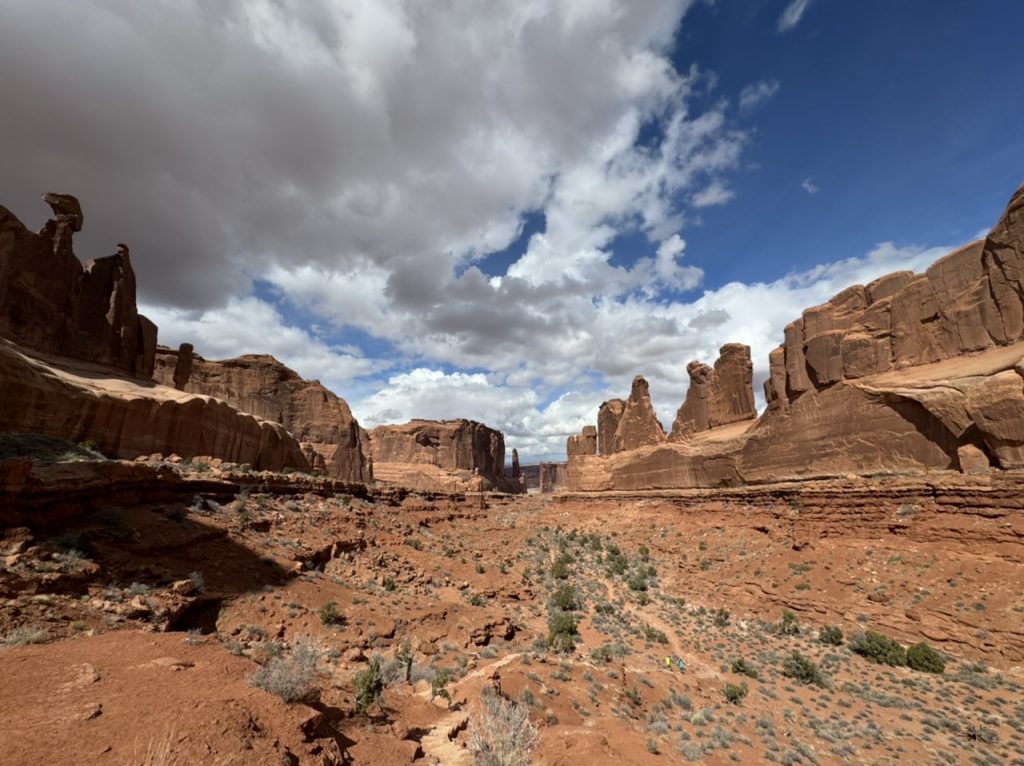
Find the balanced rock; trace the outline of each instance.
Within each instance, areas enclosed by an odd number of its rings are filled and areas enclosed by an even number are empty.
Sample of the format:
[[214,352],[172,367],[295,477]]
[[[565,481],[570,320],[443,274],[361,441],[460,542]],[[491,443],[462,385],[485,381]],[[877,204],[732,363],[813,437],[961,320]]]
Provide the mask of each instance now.
[[650,399],[648,382],[641,376],[636,376],[633,381],[630,396],[626,403],[617,427],[613,443],[613,452],[617,452],[665,442],[667,438],[663,428],[655,413]]
[[757,418],[753,394],[753,369],[749,346],[741,344],[725,344],[722,348],[713,368],[698,361],[691,362],[686,368],[690,377],[690,385],[684,402],[678,411],[670,436],[671,441],[679,441],[688,434],[707,430],[732,423]]

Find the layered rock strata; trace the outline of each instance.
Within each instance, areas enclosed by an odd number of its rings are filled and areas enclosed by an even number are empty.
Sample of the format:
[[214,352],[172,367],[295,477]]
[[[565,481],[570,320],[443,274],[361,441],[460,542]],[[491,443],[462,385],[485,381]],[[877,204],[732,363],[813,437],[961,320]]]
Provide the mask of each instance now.
[[526,489],[504,473],[505,447],[503,434],[481,423],[464,419],[448,421],[413,420],[406,424],[378,426],[368,432],[370,451],[376,480],[424,490],[459,491],[497,491],[521,494]]
[[157,330],[155,325],[136,311],[136,284],[127,246],[119,243],[115,255],[89,261],[84,268],[72,249],[72,236],[82,228],[83,218],[78,200],[69,195],[47,194],[42,197],[53,209],[54,215],[39,233],[30,232],[7,208],[0,207],[0,336],[30,349],[110,366],[140,377],[150,377],[153,369]]
[[[595,490],[710,487],[788,478],[955,469],[971,473],[1024,467],[1024,187],[1020,188],[986,239],[958,249],[930,266],[923,275],[900,271],[844,290],[826,303],[807,310],[785,329],[783,344],[769,354],[770,374],[765,384],[767,411],[755,422],[718,423],[710,392],[723,387],[715,372],[691,365],[694,381],[674,427],[672,442],[666,445],[653,428],[637,428],[630,410],[637,395],[637,384],[616,427],[613,453],[601,456],[572,454],[566,476],[570,488]],[[733,377],[744,381],[741,346],[729,353]],[[624,439],[625,433],[641,434],[640,438]]]
[[178,350],[159,348],[154,375],[157,381],[184,391],[214,397],[227,402],[242,411],[281,425],[299,441],[310,466],[340,480],[369,483],[373,477],[365,431],[358,424],[346,402],[317,381],[307,381],[270,355],[246,355],[233,359],[209,361],[194,353],[188,343]]
[[283,426],[241,413],[227,403],[208,397],[189,394],[126,375],[119,375],[102,366],[32,354],[7,341],[0,341],[0,431],[35,433],[63,438],[76,442],[92,442],[108,457],[129,458],[156,453],[173,454],[186,458],[202,455],[269,470],[294,469],[305,470],[309,468],[298,444]]

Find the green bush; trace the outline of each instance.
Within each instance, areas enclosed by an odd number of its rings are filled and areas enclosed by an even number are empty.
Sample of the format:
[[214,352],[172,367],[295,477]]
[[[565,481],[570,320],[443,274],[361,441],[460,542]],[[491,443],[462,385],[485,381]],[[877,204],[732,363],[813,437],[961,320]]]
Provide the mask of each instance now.
[[776,628],[777,635],[788,636],[799,635],[800,631],[798,620],[795,614],[788,610],[783,610],[780,620]]
[[661,644],[668,644],[668,636],[663,632],[648,625],[643,626],[643,632],[645,640],[651,642],[655,642]]
[[563,611],[576,611],[579,607],[579,602],[577,590],[574,586],[566,584],[562,586],[553,593],[550,600],[550,604],[554,607]]
[[748,693],[748,689],[745,683],[739,685],[728,683],[724,689],[724,694],[726,701],[737,706]]
[[850,650],[877,664],[883,664],[893,666],[904,666],[907,661],[906,651],[898,642],[875,631],[873,630],[859,631],[851,636],[848,643]]
[[842,630],[837,626],[824,626],[820,628],[818,637],[820,642],[826,644],[836,646],[842,645],[844,636]]
[[909,668],[916,671],[941,674],[945,671],[945,663],[938,652],[925,642],[921,642],[908,648],[906,652],[906,663]]
[[384,687],[384,681],[379,658],[374,658],[367,668],[355,674],[353,680],[356,696],[356,711],[363,714],[379,699]]
[[556,579],[564,580],[569,578],[571,572],[569,566],[574,560],[570,554],[566,553],[561,553],[551,567],[551,576]]
[[784,661],[782,671],[784,675],[804,684],[811,684],[827,688],[827,680],[815,663],[798,652],[794,650],[790,656]]
[[318,615],[323,625],[336,625],[342,623],[344,618],[338,609],[337,604],[333,601],[329,601],[318,610]]
[[576,621],[572,614],[555,610],[549,617],[548,623],[549,627],[548,644],[551,649],[558,652],[569,653],[575,648],[575,636],[578,635]]
[[744,658],[740,658],[733,661],[731,668],[733,673],[741,674],[756,680],[759,678],[759,672],[749,663]]
[[451,672],[447,669],[437,669],[430,681],[431,687],[431,701],[436,697],[440,697],[451,702],[451,696],[446,687],[451,680]]

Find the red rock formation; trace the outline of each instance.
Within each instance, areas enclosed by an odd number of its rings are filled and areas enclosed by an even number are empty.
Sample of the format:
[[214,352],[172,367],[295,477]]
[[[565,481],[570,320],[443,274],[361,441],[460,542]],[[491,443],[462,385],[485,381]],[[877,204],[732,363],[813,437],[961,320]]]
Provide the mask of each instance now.
[[84,269],[72,249],[72,234],[81,230],[83,219],[78,201],[69,195],[45,194],[44,199],[54,209],[54,216],[38,234],[31,232],[6,208],[0,207],[0,335],[21,345],[41,351],[111,366],[142,377],[151,377],[156,344],[156,326],[137,312],[135,278],[126,246],[119,244],[117,254],[91,261]]
[[612,451],[617,452],[665,442],[667,438],[663,428],[655,413],[650,399],[648,382],[641,376],[636,376],[633,381],[630,396],[625,405],[615,433]]
[[567,440],[567,455],[571,456],[582,455],[593,455],[597,454],[597,429],[593,426],[585,426],[581,434],[569,436]]
[[614,453],[614,442],[617,429],[626,405],[625,401],[621,399],[612,399],[601,404],[598,413],[598,454],[607,455]]
[[686,435],[733,423],[756,418],[752,384],[753,372],[749,346],[738,344],[726,344],[720,348],[720,355],[712,368],[698,361],[693,361],[686,367],[691,380],[685,401],[678,411],[670,436],[670,441],[681,441]]
[[541,463],[539,466],[539,484],[540,492],[545,493],[550,493],[562,488],[566,485],[566,463]]
[[141,455],[174,453],[186,458],[205,455],[237,463],[247,463],[258,469],[280,470],[287,467],[304,470],[309,468],[295,439],[281,426],[241,413],[223,401],[185,393],[117,373],[98,365],[34,355],[7,341],[0,341],[0,430],[50,435],[74,441],[92,441],[107,456],[131,459]]
[[504,473],[505,447],[502,433],[476,421],[464,420],[440,421],[414,420],[402,425],[381,425],[369,431],[369,442],[376,480],[427,490],[458,491],[494,490],[511,493],[521,493],[526,490]]
[[[190,373],[182,385],[182,390],[224,400],[240,410],[283,426],[302,444],[308,461],[331,476],[351,482],[369,482],[373,479],[365,435],[345,401],[316,381],[307,381],[269,355],[245,355],[234,359],[210,361],[192,353],[189,346]],[[158,382],[177,387],[186,367],[180,351],[162,348],[158,352],[154,376]]]
[[[1024,467],[1024,190],[1021,186],[988,237],[945,256],[919,275],[901,271],[842,291],[827,303],[805,310],[800,318],[786,327],[784,343],[769,355],[770,375],[764,386],[769,409],[752,425],[740,422],[693,434],[682,443],[659,445],[655,438],[637,439],[623,451],[604,458],[572,456],[567,471],[571,489],[629,489],[706,487],[780,479],[896,471],[961,470],[967,472]],[[702,424],[700,398],[688,398],[680,412],[685,422]],[[626,425],[633,396],[618,426],[617,442]],[[693,367],[694,373],[707,385],[707,368]],[[684,429],[677,418],[674,437]]]

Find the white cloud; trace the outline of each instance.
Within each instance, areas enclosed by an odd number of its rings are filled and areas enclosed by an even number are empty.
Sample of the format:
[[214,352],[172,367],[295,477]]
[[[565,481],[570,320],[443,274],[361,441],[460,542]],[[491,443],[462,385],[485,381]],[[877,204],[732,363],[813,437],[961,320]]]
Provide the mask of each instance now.
[[738,103],[741,110],[750,111],[774,97],[780,88],[780,84],[778,80],[764,80],[753,83],[746,86],[741,90]]
[[365,358],[355,349],[332,346],[317,339],[308,331],[287,324],[281,314],[271,305],[254,297],[232,298],[225,307],[200,312],[143,305],[139,309],[159,326],[161,344],[175,347],[184,342],[192,343],[197,353],[208,359],[219,359],[248,354],[270,354],[308,379],[316,378],[335,391],[344,392],[357,377],[369,375],[391,366],[390,362]]
[[804,179],[801,183],[801,187],[809,194],[814,195],[820,191],[820,187],[813,183],[813,179],[809,177]]
[[810,4],[811,0],[791,0],[778,19],[778,32],[784,32],[789,31],[799,24],[805,12]]
[[691,198],[691,204],[698,209],[706,207],[721,205],[733,199],[735,193],[720,181],[715,181],[705,188],[695,193]]

